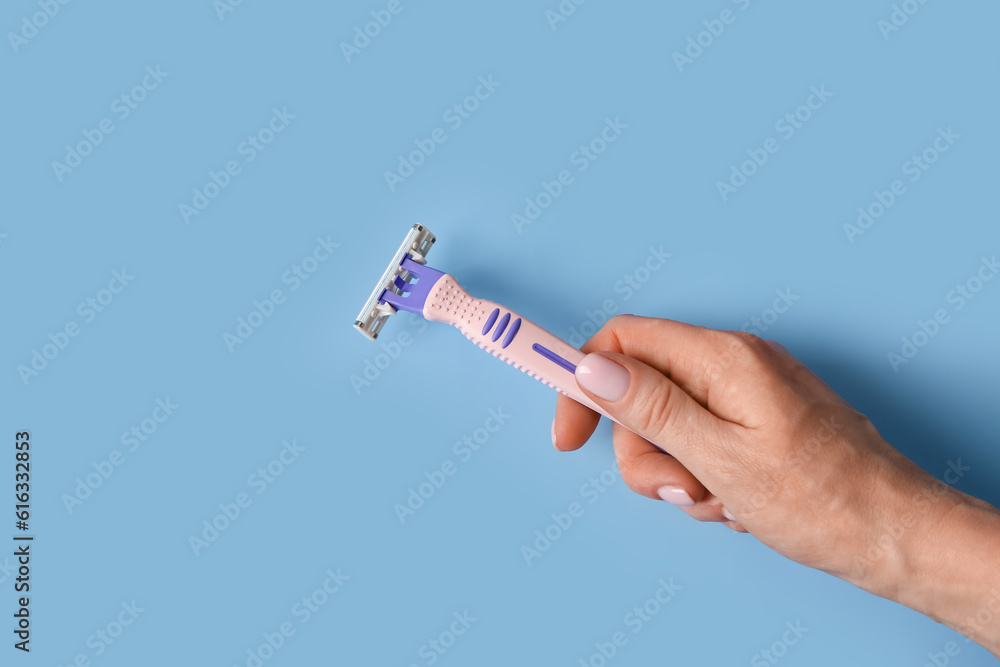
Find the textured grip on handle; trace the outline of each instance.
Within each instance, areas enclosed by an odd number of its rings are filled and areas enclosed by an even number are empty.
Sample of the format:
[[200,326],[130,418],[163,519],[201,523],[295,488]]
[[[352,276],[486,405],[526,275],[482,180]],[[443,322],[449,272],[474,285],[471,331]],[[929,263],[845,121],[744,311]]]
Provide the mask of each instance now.
[[544,329],[510,310],[490,301],[474,298],[463,289],[452,276],[445,274],[432,288],[425,302],[423,313],[426,319],[450,324],[456,327],[468,338],[486,351],[521,371],[603,415],[609,416],[579,389],[574,374],[576,366],[586,355]]

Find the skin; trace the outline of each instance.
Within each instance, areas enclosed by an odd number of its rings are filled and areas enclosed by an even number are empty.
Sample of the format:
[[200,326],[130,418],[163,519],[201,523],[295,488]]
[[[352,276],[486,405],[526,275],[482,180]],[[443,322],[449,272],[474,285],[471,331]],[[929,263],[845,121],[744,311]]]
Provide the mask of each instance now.
[[[1000,511],[935,479],[883,440],[869,419],[861,415],[779,344],[745,333],[718,331],[666,320],[621,315],[612,319],[581,349],[589,355],[578,367],[579,387],[619,423],[614,425],[614,450],[624,481],[637,493],[660,501],[660,489],[694,520],[722,523],[735,531],[748,532],[774,550],[802,564],[828,572],[870,592],[897,601],[948,625],[1000,656]],[[570,451],[582,447],[595,430],[600,415],[560,394],[552,435],[557,450]],[[626,370],[620,385],[624,394],[611,402],[588,390],[580,375],[601,373],[600,358],[604,357]]]

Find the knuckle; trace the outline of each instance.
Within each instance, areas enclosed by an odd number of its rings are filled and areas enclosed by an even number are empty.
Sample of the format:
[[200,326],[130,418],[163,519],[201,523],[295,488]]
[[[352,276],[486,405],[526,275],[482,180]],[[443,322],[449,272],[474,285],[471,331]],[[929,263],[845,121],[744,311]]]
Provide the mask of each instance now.
[[672,423],[676,410],[676,402],[674,398],[672,385],[664,383],[650,391],[643,392],[637,400],[637,412],[638,426],[642,432],[654,437],[665,430]]
[[728,346],[738,353],[751,353],[759,351],[766,343],[758,335],[747,332],[739,331],[728,331],[724,332]]
[[656,489],[664,484],[671,483],[673,475],[669,467],[664,467],[664,453],[658,451],[647,451],[625,457],[616,454],[619,470],[626,485],[635,493],[657,498]]
[[631,490],[637,493],[641,493],[639,486],[639,478],[637,460],[633,457],[627,456],[621,453],[616,448],[616,459],[622,479]]
[[616,314],[608,320],[608,326],[615,328],[623,328],[634,322],[637,316],[630,314]]
[[768,363],[768,359],[775,353],[766,341],[755,334],[739,331],[724,332],[727,352],[731,354],[736,364],[743,367],[758,369]]
[[581,351],[588,353],[602,350],[619,351],[623,349],[622,340],[629,338],[629,333],[634,327],[635,316],[619,314],[610,318],[580,347]]
[[866,437],[872,439],[880,439],[882,437],[873,421],[868,416],[854,410],[852,410],[847,413],[845,420],[848,424],[853,423],[857,430],[865,434]]
[[632,462],[631,457],[626,456],[619,447],[615,447],[614,449],[616,461],[619,471],[623,479],[627,481],[632,474]]
[[612,332],[615,338],[619,338],[627,332],[633,329],[638,318],[634,315],[628,314],[618,314],[609,319],[602,328],[602,331],[607,331]]
[[623,480],[628,488],[633,492],[640,495],[645,495],[645,487],[634,474],[627,477],[623,475]]
[[776,352],[782,354],[791,356],[790,352],[780,343],[776,341],[772,340],[765,340],[764,343]]

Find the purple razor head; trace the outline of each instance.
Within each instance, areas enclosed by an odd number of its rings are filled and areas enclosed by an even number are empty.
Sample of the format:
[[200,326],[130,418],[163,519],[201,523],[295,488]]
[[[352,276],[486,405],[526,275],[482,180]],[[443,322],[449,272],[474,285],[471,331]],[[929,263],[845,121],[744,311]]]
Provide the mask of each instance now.
[[423,308],[431,289],[443,273],[427,266],[425,256],[436,240],[433,233],[418,223],[409,232],[354,323],[354,327],[367,338],[375,340],[388,317],[402,309],[422,316]]
[[404,310],[422,316],[424,305],[432,287],[445,274],[429,266],[416,263],[408,253],[400,265],[410,276],[414,280],[408,281],[398,276],[393,281],[394,289],[386,288],[379,297],[380,303],[388,303],[398,310]]

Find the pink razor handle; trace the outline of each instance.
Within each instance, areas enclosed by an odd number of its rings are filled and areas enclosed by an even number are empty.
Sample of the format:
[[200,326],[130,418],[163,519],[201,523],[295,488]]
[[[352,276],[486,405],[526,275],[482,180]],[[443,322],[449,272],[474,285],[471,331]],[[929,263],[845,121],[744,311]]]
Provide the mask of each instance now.
[[422,315],[428,320],[442,322],[455,326],[470,340],[484,350],[508,364],[599,413],[610,418],[603,410],[580,390],[575,379],[576,365],[587,355],[515,312],[490,301],[472,297],[449,274],[443,274],[430,290],[424,303]]
[[575,376],[576,369],[585,354],[522,316],[493,302],[472,297],[457,282],[453,277],[427,265],[425,256],[435,241],[435,236],[420,224],[413,226],[355,321],[354,327],[368,339],[375,340],[388,317],[402,310],[422,316],[427,320],[447,323],[456,327],[468,338],[490,354],[600,414],[611,418],[579,388]]

